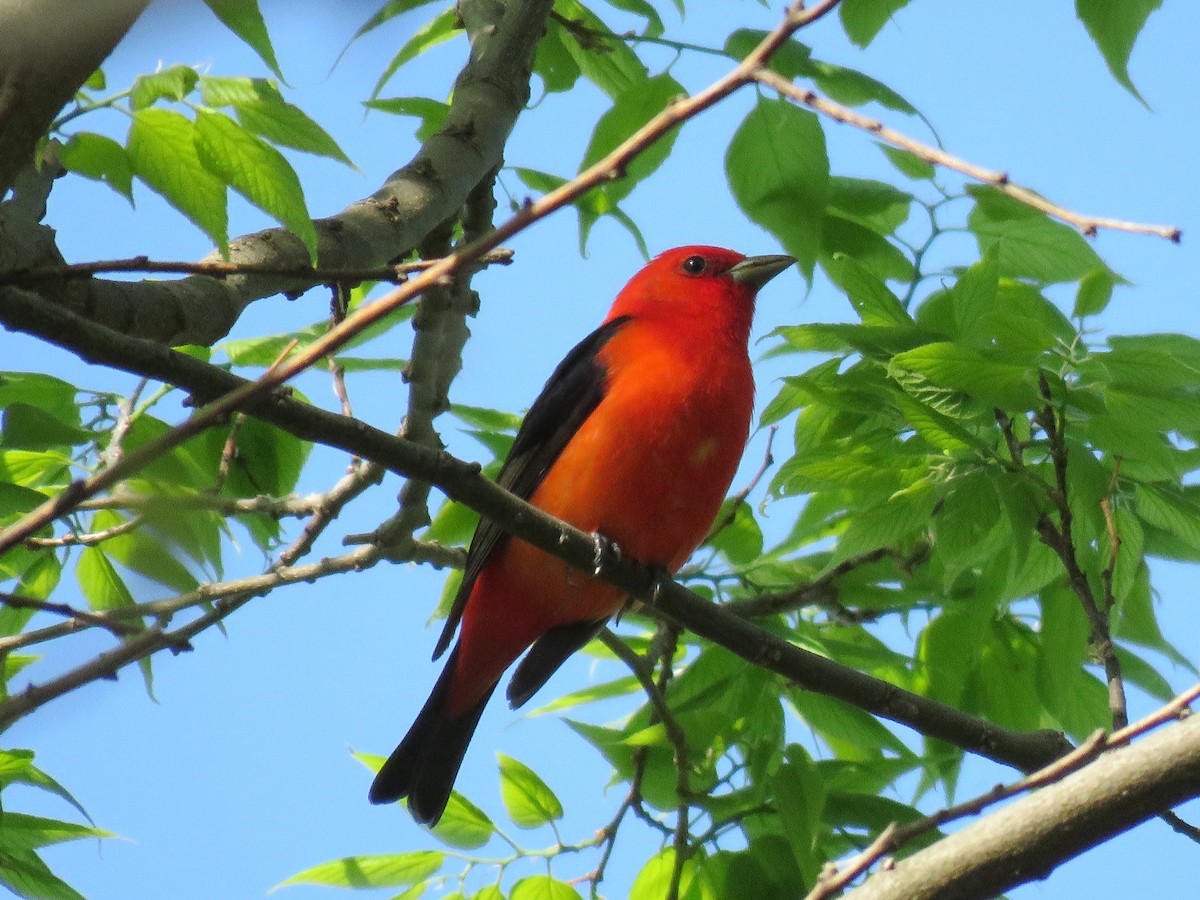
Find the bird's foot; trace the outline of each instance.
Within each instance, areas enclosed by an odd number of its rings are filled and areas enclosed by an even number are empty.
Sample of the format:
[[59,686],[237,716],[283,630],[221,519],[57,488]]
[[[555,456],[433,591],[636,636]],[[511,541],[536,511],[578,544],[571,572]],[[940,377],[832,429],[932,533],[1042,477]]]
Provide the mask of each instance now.
[[657,607],[659,602],[660,595],[667,585],[673,582],[673,577],[666,567],[659,565],[653,565],[649,567],[653,580],[653,584],[647,604],[652,607]]
[[597,531],[591,533],[594,549],[592,574],[597,577],[602,577],[607,569],[613,564],[621,559],[621,551],[619,546],[604,535]]
[[614,616],[614,624],[619,624],[622,617],[640,602],[652,608],[657,607],[660,594],[665,585],[673,581],[671,573],[664,567],[660,565],[649,565],[647,568],[652,577],[653,581],[648,599],[640,601],[632,596],[627,596],[624,604]]

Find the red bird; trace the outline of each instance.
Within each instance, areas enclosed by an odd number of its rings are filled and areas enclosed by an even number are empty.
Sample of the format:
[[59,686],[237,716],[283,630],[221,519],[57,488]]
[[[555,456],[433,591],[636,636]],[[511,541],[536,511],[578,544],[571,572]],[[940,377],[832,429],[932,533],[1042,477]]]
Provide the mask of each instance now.
[[[795,261],[783,255],[749,257],[717,247],[689,246],[666,251],[638,272],[618,295],[604,323],[566,355],[527,414],[498,477],[498,484],[552,515],[616,544],[624,555],[674,574],[707,535],[738,466],[749,433],[754,389],[748,346],[756,292]],[[508,685],[507,698],[514,709],[528,700],[576,649],[581,648],[626,601],[621,592],[483,521],[479,525],[468,549],[464,577],[434,653],[435,660],[446,650],[461,620],[462,632],[432,693],[411,728],[376,776],[368,795],[373,804],[406,798],[415,821],[432,825],[441,817],[468,745],[484,707],[506,669],[529,647]]]

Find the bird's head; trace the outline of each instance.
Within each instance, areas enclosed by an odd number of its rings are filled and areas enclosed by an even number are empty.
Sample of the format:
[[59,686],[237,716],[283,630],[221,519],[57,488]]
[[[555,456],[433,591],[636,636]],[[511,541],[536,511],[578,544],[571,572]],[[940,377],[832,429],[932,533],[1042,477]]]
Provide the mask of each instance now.
[[645,319],[663,319],[683,329],[691,323],[709,325],[734,333],[744,342],[748,336],[757,292],[765,284],[796,261],[792,257],[784,255],[747,256],[721,247],[695,245],[675,248],[662,253],[637,272],[618,296],[609,314],[609,320],[622,315]]

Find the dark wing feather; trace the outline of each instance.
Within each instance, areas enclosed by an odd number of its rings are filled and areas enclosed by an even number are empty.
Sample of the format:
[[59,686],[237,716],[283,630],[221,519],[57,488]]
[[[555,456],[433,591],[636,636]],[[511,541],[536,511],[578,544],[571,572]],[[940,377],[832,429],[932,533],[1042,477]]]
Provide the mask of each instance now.
[[507,698],[512,709],[519,708],[535,694],[569,657],[593,639],[604,626],[607,619],[599,619],[572,623],[552,628],[535,641],[529,651],[519,662],[507,688]]
[[[631,317],[625,316],[608,321],[573,348],[558,366],[527,413],[496,482],[517,496],[527,500],[570,440],[599,404],[604,395],[606,371],[596,355]],[[505,532],[489,520],[481,519],[469,546],[463,578],[433,655],[437,659],[450,644],[475,581],[490,555],[505,536]]]

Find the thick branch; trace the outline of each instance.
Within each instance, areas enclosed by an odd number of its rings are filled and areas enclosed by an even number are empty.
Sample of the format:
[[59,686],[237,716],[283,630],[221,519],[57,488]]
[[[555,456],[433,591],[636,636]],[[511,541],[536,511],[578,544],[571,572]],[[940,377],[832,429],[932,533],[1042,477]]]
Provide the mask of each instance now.
[[32,161],[34,149],[55,116],[97,68],[125,34],[150,0],[141,0],[40,0],[36,2],[9,2],[0,4],[0,198],[11,187],[19,171]]
[[1200,794],[1200,717],[1195,716],[1160,731],[1133,746],[1108,753],[1082,770],[1004,808],[900,862],[871,876],[863,886],[845,895],[845,900],[929,900],[993,897],[1026,882],[1047,877],[1058,865],[1154,816]]
[[[457,214],[474,187],[501,164],[504,144],[528,97],[532,57],[551,4],[548,0],[514,0],[506,5],[493,0],[466,0],[458,5],[472,45],[471,58],[454,83],[454,102],[442,128],[427,140],[412,162],[391,175],[374,195],[357,202],[338,215],[317,221],[320,263],[325,268],[358,269],[377,267],[413,249],[436,225]],[[313,286],[318,280],[240,274],[217,279],[199,276],[173,281],[124,282],[100,280],[40,285],[41,295],[93,321],[121,331],[171,345],[187,343],[209,345],[225,336],[250,302],[281,292],[298,292]],[[231,241],[229,262],[300,270],[307,264],[308,254],[297,237],[281,229],[271,229]],[[51,240],[47,229],[41,229],[38,240],[28,237],[31,257],[6,261],[6,268],[54,265],[57,261],[45,244]],[[13,288],[0,288],[0,306],[7,302]]]

